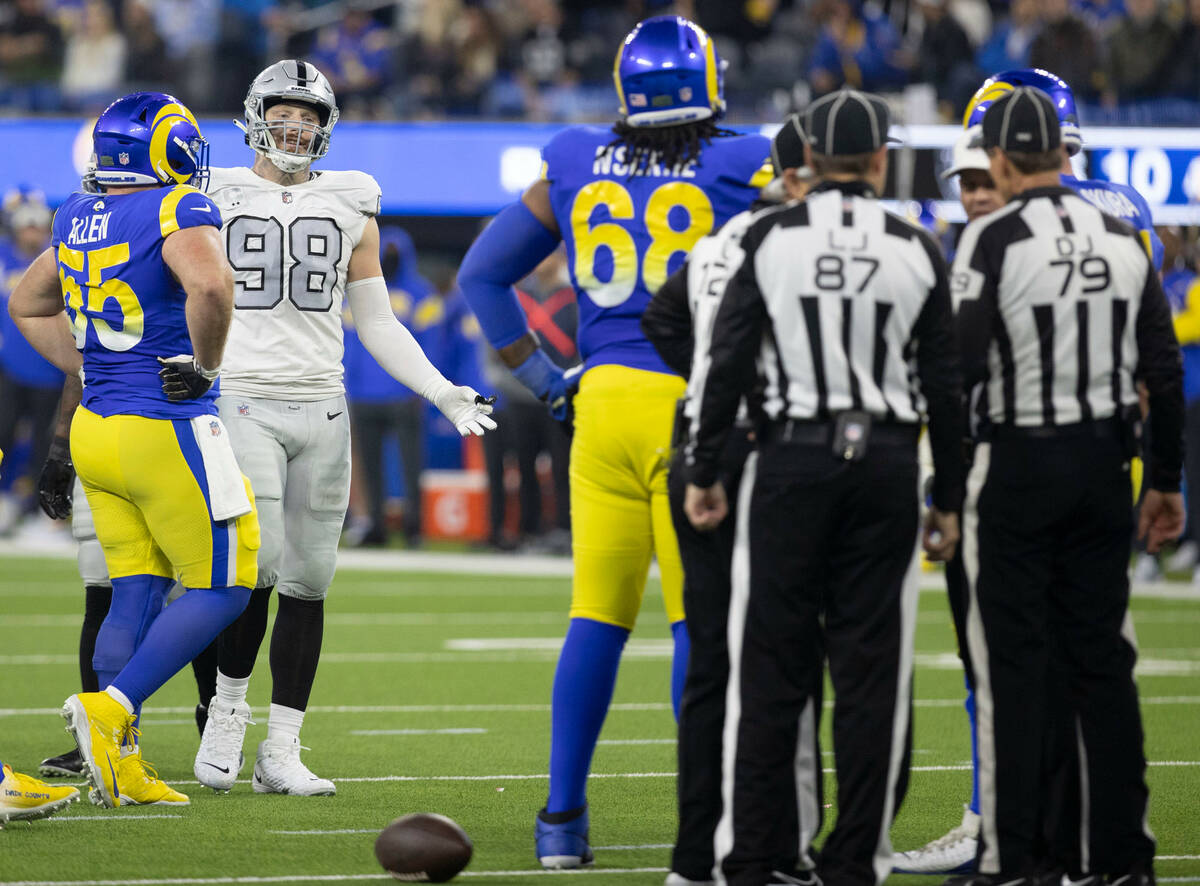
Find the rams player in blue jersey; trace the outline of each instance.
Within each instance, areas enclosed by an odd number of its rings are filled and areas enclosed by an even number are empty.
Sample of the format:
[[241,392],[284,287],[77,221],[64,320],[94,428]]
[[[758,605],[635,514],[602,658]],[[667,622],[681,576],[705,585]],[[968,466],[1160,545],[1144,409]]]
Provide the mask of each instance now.
[[1020,86],[1032,86],[1047,93],[1057,109],[1066,153],[1061,174],[1062,184],[1074,190],[1106,214],[1119,218],[1133,226],[1138,232],[1156,268],[1162,270],[1163,244],[1154,229],[1151,211],[1145,199],[1129,185],[1095,179],[1078,179],[1068,158],[1081,152],[1083,144],[1073,93],[1069,85],[1053,73],[1040,69],[1023,69],[999,73],[985,80],[971,100],[964,117],[964,125],[969,131],[982,123],[983,116],[996,99]]
[[[573,868],[591,862],[586,784],[592,754],[611,699],[621,652],[637,617],[652,555],[658,558],[667,613],[675,641],[671,694],[677,710],[689,651],[682,601],[682,571],[668,503],[667,470],[674,409],[686,382],[668,369],[640,329],[640,317],[651,296],[682,262],[695,242],[750,205],[771,176],[768,139],[757,135],[740,136],[716,126],[723,109],[721,64],[706,32],[677,15],[645,19],[624,39],[613,72],[622,117],[613,127],[570,127],[557,135],[544,147],[542,175],[517,202],[503,210],[474,243],[463,262],[458,280],[488,339],[517,378],[565,421],[573,403],[574,423],[570,473],[574,574],[570,624],[557,666],[553,691],[549,797],[536,822],[537,855],[545,868]],[[546,357],[529,327],[512,288],[561,242],[565,243],[571,279],[578,297],[581,368],[564,373]]]
[[[1131,186],[1097,179],[1078,179],[1068,158],[1082,151],[1083,141],[1071,87],[1061,78],[1043,69],[1019,69],[996,74],[984,81],[969,102],[963,121],[967,132],[977,131],[987,110],[997,99],[1021,86],[1033,86],[1048,94],[1056,109],[1066,150],[1060,178],[1063,184],[1107,214],[1121,219],[1136,229],[1155,267],[1161,271],[1164,250],[1161,240],[1154,229],[1151,211],[1145,199]],[[977,729],[974,694],[968,673],[966,707],[970,724],[974,778],[972,796],[960,824],[919,850],[895,853],[892,870],[901,873],[965,873],[974,870],[979,825],[978,766],[976,742]],[[965,612],[956,612],[956,623],[965,617]],[[959,629],[960,645],[965,643],[964,632]],[[948,572],[948,583],[953,581],[953,572]]]
[[[192,113],[171,96],[150,92],[123,96],[101,114],[93,131],[95,193],[75,193],[57,210],[50,248],[36,259],[11,296],[9,309],[21,332],[41,354],[67,373],[83,373],[82,402],[71,424],[71,454],[92,512],[113,584],[113,603],[98,636],[94,664],[104,691],[72,695],[62,711],[81,753],[97,804],[112,807],[132,803],[187,804],[188,798],[160,782],[141,757],[136,719],[143,701],[207,646],[244,608],[256,579],[259,527],[250,486],[241,473],[216,409],[217,380],[232,312],[233,278],[219,233],[222,218],[215,204],[194,186],[205,176],[207,147]],[[188,592],[163,612],[164,596],[177,576]]]

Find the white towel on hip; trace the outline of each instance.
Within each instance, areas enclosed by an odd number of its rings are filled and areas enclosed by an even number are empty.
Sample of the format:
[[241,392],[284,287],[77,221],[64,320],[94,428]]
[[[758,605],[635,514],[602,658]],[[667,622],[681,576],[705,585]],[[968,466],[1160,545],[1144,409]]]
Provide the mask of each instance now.
[[192,429],[200,451],[208,484],[208,495],[211,514],[214,521],[223,521],[249,513],[252,509],[242,474],[233,451],[228,432],[218,415],[201,415],[191,419]]

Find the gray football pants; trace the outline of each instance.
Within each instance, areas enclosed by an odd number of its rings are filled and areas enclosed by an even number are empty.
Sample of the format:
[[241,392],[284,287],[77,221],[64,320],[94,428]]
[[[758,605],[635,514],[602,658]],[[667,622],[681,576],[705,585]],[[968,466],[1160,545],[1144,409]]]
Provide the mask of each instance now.
[[350,488],[350,424],[345,396],[307,402],[252,398],[230,393],[219,398],[216,405],[229,432],[240,468],[251,481],[259,517],[262,540],[258,556],[258,587],[276,586],[279,593],[301,599],[324,599],[336,568],[337,549],[348,504]]

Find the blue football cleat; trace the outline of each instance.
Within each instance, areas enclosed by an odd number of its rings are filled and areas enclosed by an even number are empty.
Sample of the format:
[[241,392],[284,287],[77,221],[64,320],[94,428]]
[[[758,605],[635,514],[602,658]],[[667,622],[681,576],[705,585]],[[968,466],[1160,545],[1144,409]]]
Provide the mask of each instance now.
[[592,864],[594,858],[588,842],[589,828],[588,808],[586,804],[577,810],[551,814],[544,809],[537,814],[535,829],[536,850],[539,861],[545,869],[573,869]]

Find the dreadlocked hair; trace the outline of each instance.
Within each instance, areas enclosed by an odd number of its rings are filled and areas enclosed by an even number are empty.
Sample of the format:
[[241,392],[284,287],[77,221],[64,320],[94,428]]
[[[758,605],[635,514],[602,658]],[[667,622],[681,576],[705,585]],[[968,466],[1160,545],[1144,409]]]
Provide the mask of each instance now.
[[738,135],[735,131],[720,127],[712,117],[677,125],[658,127],[634,127],[623,121],[616,122],[611,130],[617,137],[610,143],[609,148],[624,145],[626,149],[625,162],[633,175],[654,160],[664,167],[676,167],[698,159],[704,145],[710,144],[713,139]]

